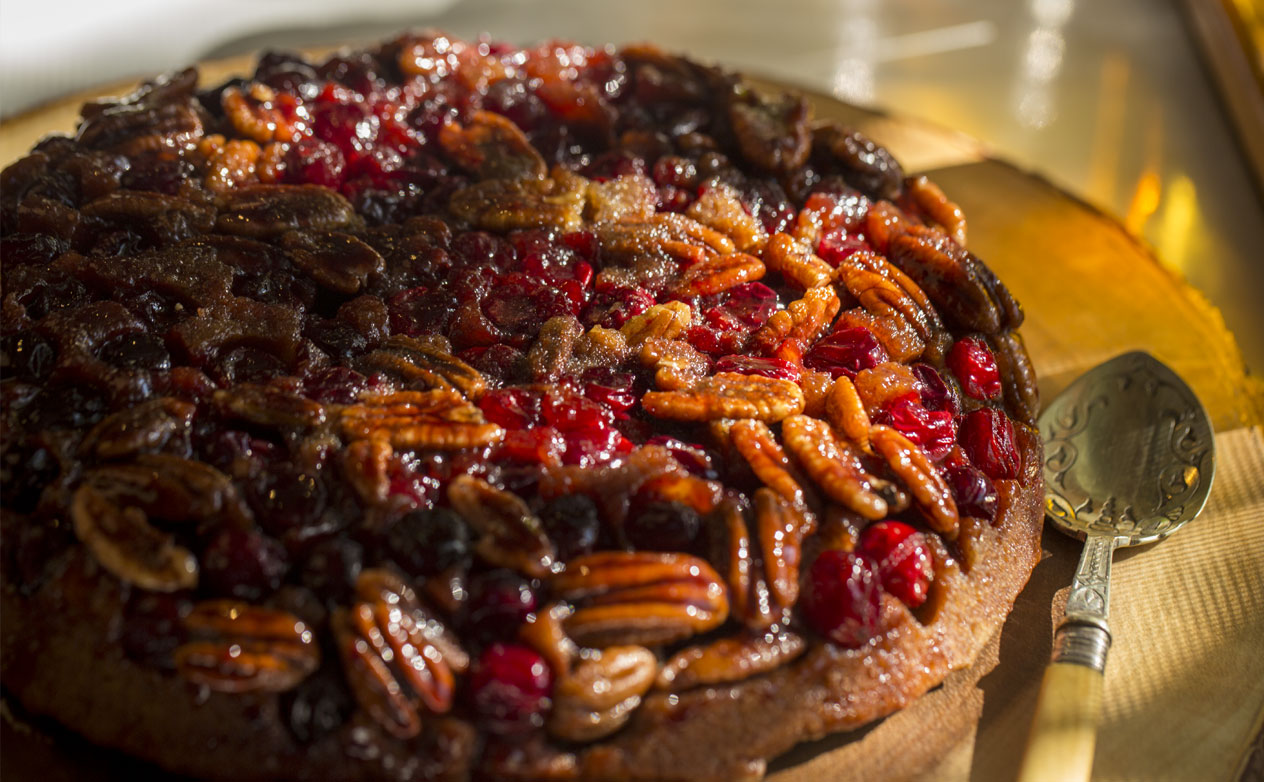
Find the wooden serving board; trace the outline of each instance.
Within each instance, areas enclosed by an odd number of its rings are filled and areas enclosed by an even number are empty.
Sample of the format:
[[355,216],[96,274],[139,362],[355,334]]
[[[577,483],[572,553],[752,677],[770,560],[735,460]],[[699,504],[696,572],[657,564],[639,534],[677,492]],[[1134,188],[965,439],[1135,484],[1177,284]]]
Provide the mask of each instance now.
[[[1116,222],[1036,176],[990,157],[981,145],[967,137],[920,122],[885,116],[812,94],[818,116],[843,120],[888,146],[909,171],[927,172],[969,216],[969,248],[983,258],[1023,303],[1028,316],[1022,331],[1039,376],[1042,395],[1049,399],[1091,366],[1125,351],[1145,349],[1173,367],[1196,390],[1220,432],[1264,423],[1264,393],[1258,380],[1248,377],[1234,340],[1217,311],[1195,291],[1160,267],[1151,253]],[[951,675],[941,686],[894,715],[862,731],[802,745],[774,763],[769,778],[775,782],[805,782],[824,779],[869,779],[984,780],[1013,777],[1026,725],[1011,726],[1013,710],[1002,707],[1031,698],[1048,656],[1052,631],[1050,607],[1073,573],[1076,548],[1047,530],[1046,554],[1007,622],[971,668]],[[7,706],[0,736],[6,750],[0,757],[0,775],[7,780],[98,780],[146,774],[135,762],[94,748],[45,724],[12,715]],[[0,124],[0,160],[7,166],[47,132],[73,132],[81,102],[91,97],[128,91],[130,84],[74,96]],[[249,60],[237,59],[202,66],[204,84],[250,70]]]

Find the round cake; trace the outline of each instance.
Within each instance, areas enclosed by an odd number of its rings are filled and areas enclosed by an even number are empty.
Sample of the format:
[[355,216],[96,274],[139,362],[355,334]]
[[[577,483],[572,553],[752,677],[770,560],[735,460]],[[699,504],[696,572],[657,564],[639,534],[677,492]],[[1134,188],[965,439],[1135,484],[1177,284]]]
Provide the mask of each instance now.
[[1018,332],[1022,309],[966,243],[965,216],[930,180],[907,176],[887,150],[850,128],[817,120],[803,96],[759,92],[733,74],[646,46],[591,48],[556,41],[528,49],[425,32],[316,62],[285,53],[264,54],[251,78],[201,86],[193,68],[146,83],[130,96],[87,103],[75,136],[50,136],[2,173],[2,680],[8,696],[94,741],[178,772],[208,779],[469,780],[759,780],[771,759],[802,741],[857,728],[903,707],[972,660],[1000,626],[1037,561],[1043,509],[1035,376]]

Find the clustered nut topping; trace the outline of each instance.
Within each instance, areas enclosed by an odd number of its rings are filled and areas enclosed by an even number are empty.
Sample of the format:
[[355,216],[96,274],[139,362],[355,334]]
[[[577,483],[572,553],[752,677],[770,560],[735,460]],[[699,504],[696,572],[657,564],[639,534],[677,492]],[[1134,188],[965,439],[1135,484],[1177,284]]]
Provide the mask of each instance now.
[[[75,136],[49,138],[3,172],[2,414],[5,566],[23,594],[35,594],[66,557],[82,556],[130,590],[121,620],[129,658],[216,694],[275,694],[297,742],[311,743],[354,723],[403,742],[443,731],[454,716],[485,736],[488,774],[526,747],[550,744],[572,751],[621,731],[654,695],[736,683],[791,664],[820,643],[861,651],[884,635],[883,617],[923,607],[945,556],[970,566],[974,541],[1023,470],[1016,438],[1036,413],[1032,367],[1017,331],[1023,312],[967,244],[963,212],[925,177],[907,177],[889,153],[857,131],[815,118],[806,99],[762,94],[729,74],[644,46],[596,49],[555,42],[528,49],[425,32],[320,62],[268,53],[251,77],[200,89],[192,69],[147,83],[129,97],[87,104]],[[158,625],[147,615],[157,594],[174,620]]]

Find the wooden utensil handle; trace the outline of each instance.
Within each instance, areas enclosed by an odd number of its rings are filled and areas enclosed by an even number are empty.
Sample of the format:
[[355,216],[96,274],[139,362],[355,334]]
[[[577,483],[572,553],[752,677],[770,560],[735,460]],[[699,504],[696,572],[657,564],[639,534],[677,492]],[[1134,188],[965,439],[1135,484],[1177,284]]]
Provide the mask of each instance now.
[[1063,626],[1059,631],[1054,659],[1045,672],[1023,764],[1017,782],[1085,782],[1090,779],[1097,730],[1100,718],[1106,650],[1109,646],[1109,634],[1103,627],[1080,625]]

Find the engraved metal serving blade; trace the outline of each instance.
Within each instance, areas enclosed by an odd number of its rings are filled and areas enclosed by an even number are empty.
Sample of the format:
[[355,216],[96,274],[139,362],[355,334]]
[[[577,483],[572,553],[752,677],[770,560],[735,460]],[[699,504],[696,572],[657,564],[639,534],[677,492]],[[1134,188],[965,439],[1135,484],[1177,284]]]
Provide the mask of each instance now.
[[1168,367],[1144,352],[1131,352],[1105,362],[1079,378],[1050,404],[1038,420],[1045,447],[1046,515],[1058,529],[1085,541],[1038,704],[1019,782],[1088,780],[1101,699],[1101,681],[1111,640],[1108,624],[1110,565],[1115,548],[1159,541],[1198,515],[1206,503],[1215,474],[1214,437],[1207,413],[1189,387]]

